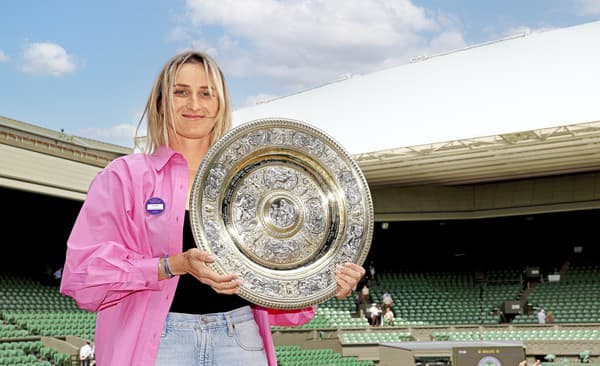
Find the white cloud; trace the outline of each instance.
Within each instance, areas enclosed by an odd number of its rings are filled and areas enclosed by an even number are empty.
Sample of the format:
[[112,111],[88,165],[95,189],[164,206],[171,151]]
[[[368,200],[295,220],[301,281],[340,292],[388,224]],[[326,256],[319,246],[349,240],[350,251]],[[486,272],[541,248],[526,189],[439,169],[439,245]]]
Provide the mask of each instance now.
[[42,43],[31,43],[27,45],[23,53],[24,64],[21,66],[21,70],[26,73],[37,75],[48,75],[58,77],[76,70],[76,65],[72,56],[68,54],[64,48],[54,43],[44,42]]
[[579,15],[586,16],[593,16],[600,15],[600,1],[596,0],[577,0],[576,3],[577,8],[576,10]]
[[[199,40],[193,47],[210,51],[217,59],[228,75],[243,77],[251,75],[270,78],[289,87],[304,88],[335,79],[341,75],[366,73],[388,66],[391,62],[404,63],[423,52],[437,53],[465,46],[462,35],[454,29],[456,22],[451,15],[431,13],[407,0],[383,0],[367,2],[360,0],[262,0],[245,1],[242,6],[238,0],[187,0],[189,24],[187,34]],[[222,30],[223,34],[217,41],[209,42],[199,32],[207,27]]]
[[4,62],[9,60],[9,58],[4,52],[0,50],[0,62]]
[[106,141],[125,146],[133,146],[133,140],[136,128],[135,124],[122,123],[111,127],[107,129],[103,128],[83,128],[76,131],[76,134],[89,138],[97,140]]

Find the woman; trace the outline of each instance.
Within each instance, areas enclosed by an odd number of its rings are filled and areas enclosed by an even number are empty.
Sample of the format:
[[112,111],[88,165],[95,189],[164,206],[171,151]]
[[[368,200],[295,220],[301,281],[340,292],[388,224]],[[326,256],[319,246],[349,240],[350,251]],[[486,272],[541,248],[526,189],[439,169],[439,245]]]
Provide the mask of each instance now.
[[[277,365],[269,325],[300,325],[310,320],[314,314],[313,308],[290,311],[279,311],[253,306],[237,295],[240,283],[235,274],[219,275],[207,265],[215,260],[214,256],[195,248],[187,213],[190,191],[195,174],[210,146],[231,128],[231,109],[227,90],[221,70],[211,58],[199,52],[186,52],[175,56],[164,65],[153,86],[144,113],[148,120],[147,153],[129,155],[115,160],[95,177],[69,239],[61,289],[63,294],[73,297],[81,308],[97,313],[96,337],[96,359],[99,365]],[[336,271],[337,297],[344,298],[349,295],[365,272],[362,267],[349,263]]]

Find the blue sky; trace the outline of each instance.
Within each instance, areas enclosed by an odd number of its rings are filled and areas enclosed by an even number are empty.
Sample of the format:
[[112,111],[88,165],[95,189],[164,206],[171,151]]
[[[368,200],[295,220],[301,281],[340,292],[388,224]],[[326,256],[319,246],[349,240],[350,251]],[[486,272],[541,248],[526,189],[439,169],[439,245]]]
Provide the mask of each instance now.
[[279,0],[121,0],[87,1],[64,0],[46,1],[21,0],[0,4],[0,115],[55,130],[128,146],[155,76],[165,61],[179,51],[192,48],[210,52],[224,69],[235,108],[245,107],[262,100],[285,95],[327,83],[349,74],[363,74],[406,63],[418,56],[434,54],[505,37],[521,32],[567,27],[600,19],[600,0]]

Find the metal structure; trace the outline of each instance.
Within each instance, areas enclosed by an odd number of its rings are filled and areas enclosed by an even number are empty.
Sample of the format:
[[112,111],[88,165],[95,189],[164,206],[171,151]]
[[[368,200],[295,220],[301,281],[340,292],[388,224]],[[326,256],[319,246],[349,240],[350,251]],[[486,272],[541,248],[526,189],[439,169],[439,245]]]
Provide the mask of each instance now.
[[428,184],[447,185],[456,185],[518,179],[594,171],[600,169],[600,121],[586,123],[574,124],[477,138],[463,139],[354,155],[355,159],[361,168],[371,186],[396,185],[424,185]]

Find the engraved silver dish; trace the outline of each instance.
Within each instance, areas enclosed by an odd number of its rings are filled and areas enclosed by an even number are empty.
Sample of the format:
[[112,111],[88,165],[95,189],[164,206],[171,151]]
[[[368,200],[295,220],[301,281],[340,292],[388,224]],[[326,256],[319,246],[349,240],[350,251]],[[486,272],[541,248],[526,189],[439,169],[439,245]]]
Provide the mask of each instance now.
[[303,122],[286,119],[262,119],[246,123],[235,128],[220,139],[210,148],[195,177],[190,196],[190,212],[193,234],[197,247],[218,257],[211,267],[220,274],[238,273],[241,277],[240,296],[255,304],[275,309],[295,309],[317,304],[330,298],[336,294],[335,266],[348,262],[363,264],[371,244],[373,229],[373,205],[369,189],[363,174],[351,156],[336,142],[323,132]]

